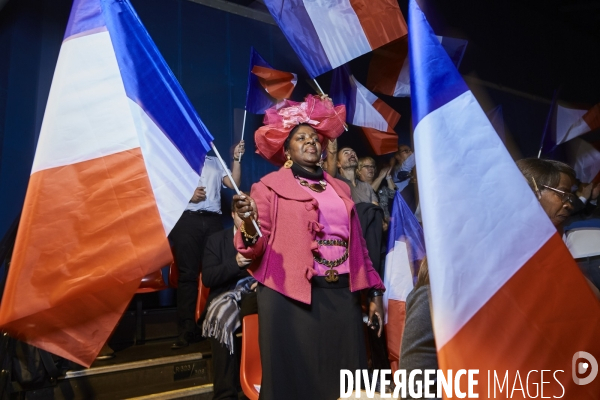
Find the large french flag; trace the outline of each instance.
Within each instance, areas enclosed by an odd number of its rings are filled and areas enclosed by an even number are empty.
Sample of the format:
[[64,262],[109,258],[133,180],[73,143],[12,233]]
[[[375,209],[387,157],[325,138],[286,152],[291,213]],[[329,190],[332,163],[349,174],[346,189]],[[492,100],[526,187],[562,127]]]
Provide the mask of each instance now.
[[169,263],[172,258],[167,236],[185,208],[196,185],[212,138],[140,21],[128,0],[75,0],[57,63],[40,134],[3,300],[0,309],[0,326],[17,338],[86,366],[90,365],[113,330],[144,276]]
[[400,348],[405,324],[406,312],[406,298],[414,286],[414,281],[417,276],[420,262],[425,256],[425,242],[422,228],[400,193],[397,191],[393,202],[391,218],[388,231],[388,250],[385,262],[384,282],[386,289],[383,298],[385,313],[385,326],[389,359],[393,370],[398,370],[400,354]]
[[[366,86],[372,91],[396,97],[410,97],[410,73],[408,51],[408,37],[405,36],[375,50],[370,61]],[[456,67],[459,68],[463,58],[468,42],[467,40],[440,36],[436,36]]]
[[[600,378],[587,385],[576,385],[571,375],[575,355],[583,351],[600,358],[600,306],[561,239],[477,102],[436,37],[416,1],[410,0],[409,12],[412,112],[420,198],[430,274],[433,324],[440,368],[444,370],[478,369],[476,392],[480,398],[490,398],[487,371],[496,371],[501,383],[507,371],[511,396],[506,396],[507,386],[499,397],[525,398],[539,390],[541,370],[545,370],[543,396],[570,399],[599,399]],[[466,392],[467,379],[462,379],[460,387]]]
[[335,69],[333,73],[330,95],[335,104],[344,104],[346,108],[346,119],[348,123],[361,127],[375,154],[380,155],[396,152],[398,148],[398,138],[394,128],[400,119],[401,115],[362,85],[350,72],[348,65],[344,65]]
[[265,4],[300,59],[309,74],[313,78],[346,63],[351,60],[405,35],[407,31],[406,23],[396,0],[265,0]]

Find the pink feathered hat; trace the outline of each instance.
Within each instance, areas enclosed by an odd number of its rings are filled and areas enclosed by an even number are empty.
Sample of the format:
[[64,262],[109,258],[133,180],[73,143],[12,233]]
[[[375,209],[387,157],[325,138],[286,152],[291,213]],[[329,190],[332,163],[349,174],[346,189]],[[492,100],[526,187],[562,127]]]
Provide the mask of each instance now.
[[283,147],[285,141],[294,127],[302,123],[309,124],[319,134],[322,146],[326,146],[326,140],[331,140],[339,137],[345,128],[346,110],[344,105],[334,106],[332,102],[328,97],[322,98],[318,96],[308,95],[302,103],[289,100],[285,100],[266,110],[263,121],[265,125],[259,128],[255,133],[256,152],[269,161],[276,165],[283,165],[286,160]]

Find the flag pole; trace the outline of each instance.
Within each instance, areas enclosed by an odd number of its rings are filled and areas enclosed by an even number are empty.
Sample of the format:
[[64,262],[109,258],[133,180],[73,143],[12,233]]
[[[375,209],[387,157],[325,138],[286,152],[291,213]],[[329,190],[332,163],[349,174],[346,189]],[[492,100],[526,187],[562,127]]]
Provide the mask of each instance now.
[[[247,111],[245,107],[244,112],[243,123],[241,137],[240,141],[242,141],[244,139],[244,135],[246,120]],[[243,153],[242,155],[241,153],[239,157],[239,162],[241,162]]]
[[[225,171],[230,180],[230,181],[234,187],[234,189],[238,195],[242,195],[242,194],[237,185],[232,177],[231,172],[222,158],[216,147],[212,142],[210,144]],[[253,219],[252,218],[252,222],[259,236],[261,237],[263,236],[255,220]]]
[[558,89],[555,89],[549,112],[546,121],[541,141],[540,148],[538,152],[537,158],[540,159],[542,152],[544,144],[549,128],[550,121],[552,117],[553,112],[556,100],[557,100],[557,95]]
[[[325,95],[324,91],[322,89],[314,77],[313,80],[313,81],[317,87],[318,91],[320,95]],[[346,132],[348,131],[348,127],[345,121],[341,121],[341,119],[335,110],[335,105],[334,107],[334,112],[338,118],[342,123]]]
[[320,95],[324,95],[325,94],[321,87],[320,86],[315,78],[313,78],[313,81],[317,87],[317,91],[318,91]]

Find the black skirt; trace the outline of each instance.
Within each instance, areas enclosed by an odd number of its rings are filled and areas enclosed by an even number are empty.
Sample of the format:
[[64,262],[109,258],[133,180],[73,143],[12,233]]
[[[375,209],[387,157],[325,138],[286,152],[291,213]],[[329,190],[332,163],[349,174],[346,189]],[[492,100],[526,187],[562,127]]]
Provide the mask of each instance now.
[[259,336],[262,370],[261,400],[337,400],[340,393],[340,369],[354,370],[367,368],[367,362],[360,299],[360,294],[350,292],[348,275],[344,273],[336,283],[327,283],[323,277],[312,277],[312,304],[308,305],[291,299],[263,285],[259,285],[258,294]]

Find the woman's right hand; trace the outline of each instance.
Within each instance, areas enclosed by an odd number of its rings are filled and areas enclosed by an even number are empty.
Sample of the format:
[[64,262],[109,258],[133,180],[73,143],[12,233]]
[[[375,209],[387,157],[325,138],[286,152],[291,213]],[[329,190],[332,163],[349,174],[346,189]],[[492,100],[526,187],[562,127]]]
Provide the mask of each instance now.
[[235,195],[233,197],[234,207],[235,211],[238,215],[244,222],[247,228],[252,225],[252,219],[258,220],[256,205],[253,199],[249,196],[245,194]]
[[236,255],[236,261],[239,267],[242,268],[248,265],[253,261],[250,259],[245,258],[243,255],[238,252]]
[[378,178],[382,178],[382,179],[391,172],[391,167],[386,167],[382,168],[378,175]]

